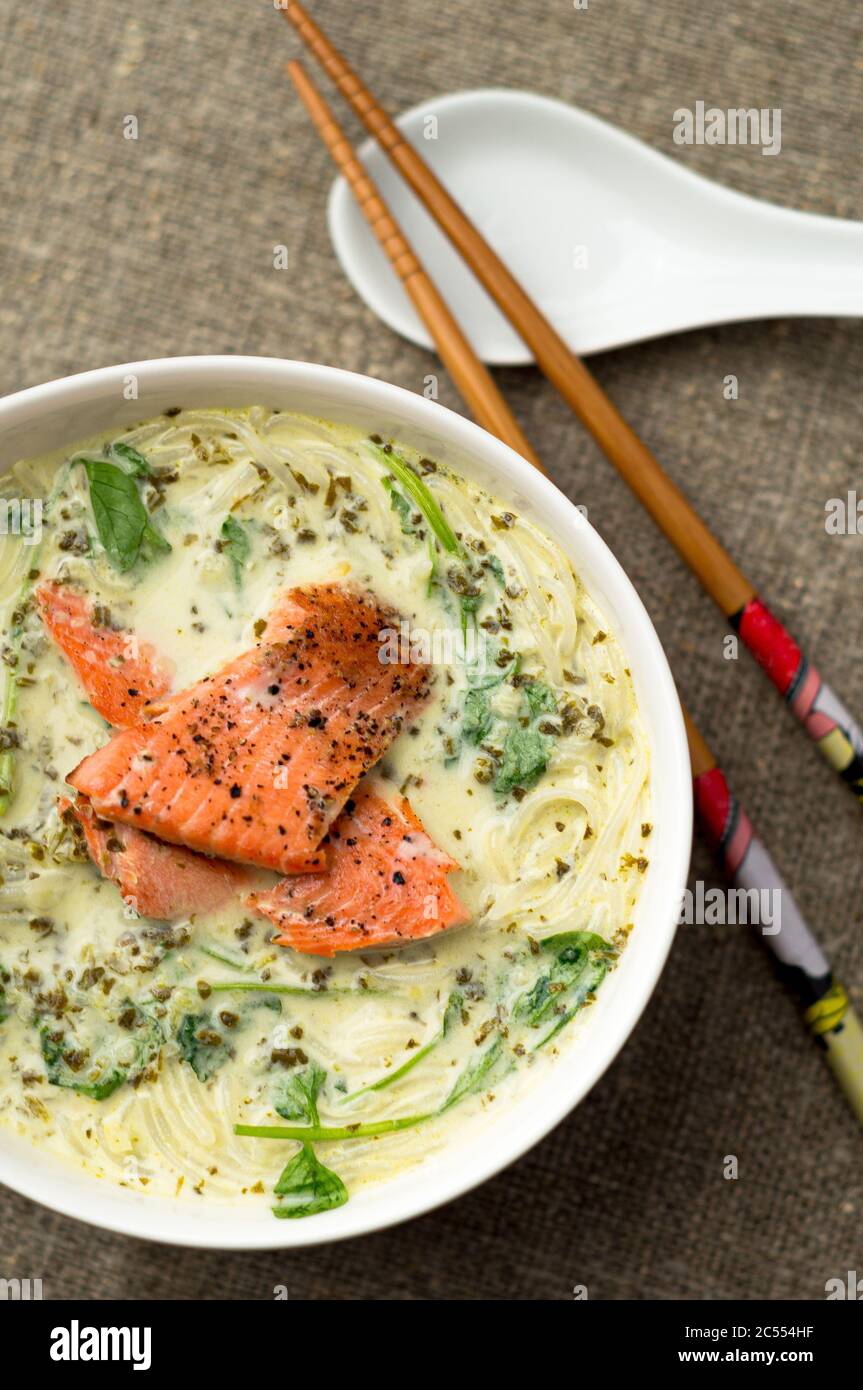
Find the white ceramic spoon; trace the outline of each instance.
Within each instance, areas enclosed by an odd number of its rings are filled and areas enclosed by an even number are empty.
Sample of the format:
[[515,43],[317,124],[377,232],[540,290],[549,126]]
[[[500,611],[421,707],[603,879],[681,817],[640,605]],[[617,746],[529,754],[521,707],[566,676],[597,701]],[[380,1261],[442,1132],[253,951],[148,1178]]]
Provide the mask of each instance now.
[[[673,160],[582,110],[530,93],[491,89],[439,97],[405,112],[397,122],[568,343],[582,355],[673,332],[728,321],[800,315],[863,316],[863,224],[789,210],[731,191],[687,170],[681,156]],[[523,364],[532,360],[528,350],[373,141],[362,145],[360,155],[482,358],[492,364]],[[339,177],[330,193],[329,225],[336,252],[356,290],[376,314],[403,336],[428,348],[433,344],[361,215],[344,180]],[[766,158],[753,146],[752,160]]]

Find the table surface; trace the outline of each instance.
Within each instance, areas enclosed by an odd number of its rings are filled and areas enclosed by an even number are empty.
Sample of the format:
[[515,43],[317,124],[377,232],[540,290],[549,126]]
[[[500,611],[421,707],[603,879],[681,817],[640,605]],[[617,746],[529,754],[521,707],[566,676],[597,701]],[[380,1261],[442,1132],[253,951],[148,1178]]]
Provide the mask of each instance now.
[[[682,927],[658,989],[624,1053],[573,1116],[509,1171],[442,1210],[375,1237],[298,1253],[225,1254],[174,1250],[98,1232],[0,1191],[0,1277],[42,1277],[46,1298],[269,1298],[284,1283],[293,1298],[568,1298],[579,1284],[594,1298],[823,1298],[826,1279],[863,1267],[860,1136],[758,941],[746,927]],[[347,285],[329,245],[324,208],[332,171],[281,72],[298,43],[268,3],[121,7],[106,0],[58,0],[44,7],[0,0],[0,266],[0,376],[5,391],[111,362],[187,353],[250,353],[321,360],[420,390],[435,361],[379,324]],[[863,10],[851,0],[704,5],[700,0],[593,0],[581,11],[568,0],[399,0],[315,0],[311,7],[393,112],[445,91],[498,84],[535,90],[581,105],[696,170],[740,190],[814,212],[863,218],[859,163],[863,97]],[[863,339],[857,321],[808,320],[734,325],[681,335],[593,359],[600,381],[860,715],[861,538],[827,536],[824,504],[858,483]],[[748,657],[723,659],[727,625],[549,386],[533,369],[508,369],[498,376],[544,461],[621,558],[652,614],[684,695],[853,995],[863,994],[861,815]],[[673,145],[673,112],[695,104],[782,107],[782,154],[765,159],[756,147]],[[696,843],[692,876],[715,883],[715,863]],[[289,246],[290,272],[273,269],[273,245]],[[139,118],[138,141],[122,138],[127,114]],[[723,379],[738,376],[739,400],[724,400]],[[441,400],[459,409],[453,386],[442,377]],[[724,1157],[738,1158],[738,1180],[723,1177]]]

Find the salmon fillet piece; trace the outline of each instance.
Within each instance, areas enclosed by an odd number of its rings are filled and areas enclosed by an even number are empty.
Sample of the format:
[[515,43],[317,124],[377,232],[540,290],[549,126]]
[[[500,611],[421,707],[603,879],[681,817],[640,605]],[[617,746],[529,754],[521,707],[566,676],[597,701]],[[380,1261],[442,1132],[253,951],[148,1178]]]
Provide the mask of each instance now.
[[132,633],[98,621],[99,611],[80,593],[55,583],[39,585],[35,593],[39,613],[44,626],[75,672],[91,704],[103,718],[116,727],[128,727],[140,720],[146,702],[162,697],[169,689],[172,679],[172,667],[150,644],[141,641]]
[[98,817],[124,823],[197,851],[290,874],[324,866],[327,856],[317,848],[361,777],[384,752],[429,690],[429,668],[423,664],[381,663],[379,633],[400,623],[400,616],[380,607],[371,597],[337,585],[319,585],[291,592],[295,607],[279,641],[262,643],[208,678],[150,708],[152,719],[120,732],[71,772],[65,780],[89,798]]
[[79,827],[91,858],[103,876],[117,885],[123,898],[139,915],[165,920],[213,911],[250,886],[251,873],[240,866],[204,857],[184,848],[166,844],[131,827],[99,820],[86,798],[80,796],[75,802],[63,797],[57,805],[64,822]]
[[328,957],[343,952],[416,940],[465,923],[470,915],[447,882],[447,875],[460,865],[434,845],[405,798],[382,796],[380,786],[362,787],[348,804],[329,834],[329,871],[286,878],[269,891],[250,895],[245,902],[255,911],[271,920],[280,930],[274,941],[303,953]]

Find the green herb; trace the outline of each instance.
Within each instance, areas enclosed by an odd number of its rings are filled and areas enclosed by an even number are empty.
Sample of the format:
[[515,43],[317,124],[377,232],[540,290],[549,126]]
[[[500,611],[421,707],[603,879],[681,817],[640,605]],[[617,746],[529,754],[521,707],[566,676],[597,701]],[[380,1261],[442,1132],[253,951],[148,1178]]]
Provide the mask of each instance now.
[[317,1126],[319,1122],[317,1100],[326,1078],[326,1072],[314,1061],[300,1071],[289,1075],[282,1075],[276,1078],[273,1089],[273,1107],[282,1118],[290,1120],[302,1120],[312,1126]]
[[393,451],[377,445],[373,445],[376,455],[422,512],[444,550],[451,554],[462,554],[462,547],[430,490],[402,458]]
[[487,689],[476,688],[468,690],[465,697],[461,730],[462,736],[467,743],[480,744],[490,731],[493,721],[490,705],[490,697]]
[[233,957],[216,947],[208,945],[201,945],[198,949],[205,955],[238,971],[247,972],[252,968],[247,962]]
[[427,542],[430,566],[426,590],[427,597],[431,596],[438,582],[438,568],[437,551],[433,535],[429,534]]
[[358,997],[374,994],[392,992],[384,990],[329,987],[321,989],[306,986],[273,984],[251,981],[220,981],[210,985],[212,992],[257,992],[263,994],[300,996],[318,999],[349,996]]
[[127,571],[140,559],[148,560],[171,551],[170,545],[153,525],[139,493],[134,477],[115,464],[103,460],[83,459],[88,480],[91,504],[99,537],[112,565],[121,572]]
[[486,567],[494,576],[498,583],[503,587],[506,581],[503,566],[498,557],[491,555],[485,561]]
[[413,510],[408,500],[395,486],[391,477],[386,477],[381,480],[390,495],[391,508],[398,513],[402,534],[416,535],[416,527],[413,520]]
[[[303,1147],[286,1168],[275,1191],[293,1199],[289,1209],[273,1208],[278,1216],[310,1215],[348,1199],[340,1180],[316,1160],[309,1144],[380,1136],[412,1128],[440,1116],[470,1096],[484,1090],[514,1065],[514,1058],[505,1048],[504,1038],[500,1033],[463,1069],[443,1103],[432,1112],[393,1119],[336,1126],[320,1125],[316,1102],[325,1073],[313,1063],[295,1078],[297,1089],[290,1092],[287,1106],[279,1112],[291,1119],[296,1113],[308,1123],[294,1126],[234,1125],[237,1136],[300,1142]],[[555,934],[540,944],[542,952],[553,957],[550,968],[538,978],[532,988],[516,1000],[511,1019],[538,1028],[551,1021],[549,1028],[532,1050],[545,1046],[589,999],[603,979],[616,953],[611,945],[596,933],[576,931]],[[352,1095],[345,1096],[341,1103],[381,1089],[402,1078],[445,1038],[461,1014],[464,999],[455,991],[449,998],[439,1032],[400,1068]],[[332,1190],[338,1195],[335,1204],[329,1200]]]
[[123,1022],[108,1033],[98,1033],[103,1020],[87,1019],[95,1040],[89,1044],[78,1036],[43,1023],[40,1029],[41,1050],[49,1083],[98,1101],[108,1098],[124,1083],[136,1079],[158,1055],[163,1041],[162,1031],[158,1022],[129,1001],[123,1001],[119,1016]]
[[562,962],[571,963],[586,952],[593,951],[612,956],[616,956],[616,951],[610,942],[597,933],[576,930],[567,932],[558,933],[546,938],[540,943],[542,950],[556,954]]
[[441,1107],[437,1113],[442,1114],[469,1095],[483,1089],[493,1069],[500,1059],[503,1051],[503,1040],[498,1036],[483,1052],[464,1069]]
[[185,1014],[181,1020],[176,1037],[177,1044],[181,1058],[189,1064],[200,1081],[206,1083],[234,1054],[233,1046],[214,1025],[210,1014],[202,1013],[197,1015]]
[[244,569],[251,554],[251,543],[248,533],[241,523],[232,515],[228,515],[224,521],[220,530],[220,543],[222,551],[228,556],[231,565],[234,581],[237,588],[241,587]]
[[279,997],[280,987],[244,981],[233,983],[222,983],[209,986],[210,993],[233,991],[255,991],[257,996],[245,1006],[241,1013],[235,1014],[226,1022],[224,1013],[216,1021],[208,1010],[195,1014],[187,1013],[181,1019],[176,1036],[177,1046],[181,1059],[188,1062],[201,1082],[209,1080],[234,1054],[233,1038],[253,1019],[255,1013],[262,1008],[281,1014],[282,1006]]
[[375,1136],[411,1128],[434,1117],[436,1111],[425,1114],[380,1121],[333,1127],[327,1126],[260,1126],[234,1125],[234,1134],[243,1137],[268,1138],[279,1140],[294,1140],[314,1142],[323,1142]]
[[393,1072],[388,1073],[377,1081],[357,1091],[343,1097],[339,1104],[350,1102],[367,1093],[383,1090],[401,1079],[412,1070],[442,1042],[446,1039],[454,1026],[460,1020],[464,1003],[463,996],[455,990],[449,998],[439,1030],[429,1042],[414,1052],[409,1059]]
[[460,733],[462,740],[473,745],[479,745],[490,733],[493,723],[490,692],[497,688],[517,670],[520,658],[516,655],[506,668],[495,667],[489,670],[479,662],[467,670],[468,687],[464,700]]
[[348,1199],[347,1189],[341,1179],[318,1160],[308,1143],[303,1143],[302,1148],[287,1164],[273,1191],[282,1199],[272,1210],[278,1218],[294,1219],[313,1215],[336,1208],[346,1203]]
[[146,458],[134,447],[123,441],[116,441],[105,447],[104,456],[92,457],[84,455],[77,455],[73,462],[86,466],[93,464],[98,465],[107,462],[114,465],[129,477],[148,478],[152,477],[152,471]]
[[4,987],[9,980],[9,976],[0,966],[0,1023],[2,1023],[9,1017],[11,1010]]
[[547,938],[542,944],[542,951],[556,956],[551,968],[539,977],[533,987],[516,1001],[512,1018],[524,1020],[533,1029],[552,1019],[553,1025],[536,1046],[541,1048],[570,1021],[602,982],[616,953],[613,947],[598,934],[586,932],[567,932]]
[[546,770],[552,746],[552,739],[533,728],[516,728],[507,733],[503,747],[503,755],[494,780],[494,789],[501,793],[511,792],[515,787],[528,787],[534,784]]
[[543,713],[557,713],[557,703],[554,695],[548,685],[538,679],[525,684],[523,691],[531,715],[534,719]]
[[[381,446],[371,443],[376,455],[397,481],[407,497],[402,496],[390,483],[391,505],[399,512],[403,533],[415,532],[408,498],[412,499],[426,519],[434,535],[446,553],[461,560],[460,566],[450,571],[449,586],[457,595],[460,609],[462,634],[466,635],[468,625],[483,601],[484,596],[466,573],[468,557],[463,546],[447,521],[439,504],[428,487],[406,462],[388,446]],[[437,576],[435,556],[429,583],[431,587]]]
[[[483,1052],[464,1069],[442,1105],[432,1112],[387,1120],[358,1123],[340,1126],[324,1126],[317,1124],[295,1127],[234,1125],[234,1132],[237,1136],[289,1140],[299,1140],[303,1142],[323,1142],[376,1136],[411,1128],[442,1114],[467,1096],[481,1089],[503,1054],[503,1040],[498,1036]],[[449,1026],[453,1024],[456,1006],[453,997],[446,1012],[453,1010]]]
[[133,476],[144,477],[149,477],[151,473],[150,465],[145,457],[131,445],[122,441],[116,441],[109,446],[109,456],[122,468]]

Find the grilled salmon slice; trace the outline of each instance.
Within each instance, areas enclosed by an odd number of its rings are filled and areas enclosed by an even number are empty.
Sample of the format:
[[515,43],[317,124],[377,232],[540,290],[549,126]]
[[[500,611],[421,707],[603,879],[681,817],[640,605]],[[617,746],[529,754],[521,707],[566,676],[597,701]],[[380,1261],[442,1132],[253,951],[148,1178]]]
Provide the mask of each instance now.
[[133,633],[113,627],[105,610],[93,605],[79,592],[56,583],[40,585],[35,594],[41,619],[47,631],[75,672],[90,702],[100,715],[116,727],[129,727],[139,720],[147,703],[164,695],[170,688],[172,677],[171,666],[150,644],[140,641]]
[[206,854],[292,874],[323,866],[327,856],[317,848],[362,775],[376,762],[429,691],[429,669],[424,663],[382,663],[379,633],[399,624],[400,616],[382,608],[369,596],[333,584],[292,591],[295,618],[283,626],[282,640],[260,644],[205,680],[151,708],[152,719],[120,732],[70,773],[66,781],[89,798],[98,817],[130,825]]
[[306,954],[333,957],[336,953],[408,942],[466,923],[470,915],[447,882],[447,875],[460,867],[456,861],[435,846],[405,798],[383,793],[383,783],[361,788],[350,801],[329,834],[329,871],[286,878],[269,891],[248,896],[246,904],[280,928],[274,941]]
[[91,859],[103,876],[117,885],[125,902],[142,916],[166,920],[214,911],[249,887],[252,876],[249,870],[237,865],[207,858],[181,847],[166,844],[147,834],[130,827],[100,820],[85,797],[80,797],[74,802],[65,797],[59,801],[58,808],[64,821],[77,827],[81,832]]

